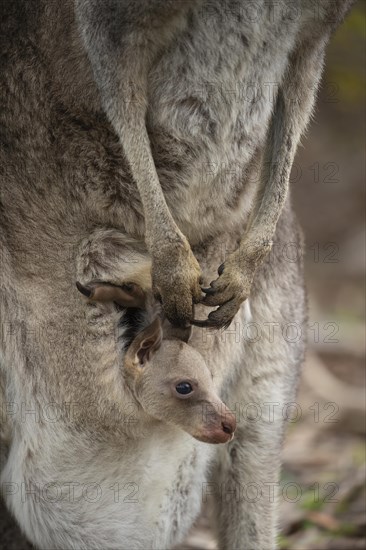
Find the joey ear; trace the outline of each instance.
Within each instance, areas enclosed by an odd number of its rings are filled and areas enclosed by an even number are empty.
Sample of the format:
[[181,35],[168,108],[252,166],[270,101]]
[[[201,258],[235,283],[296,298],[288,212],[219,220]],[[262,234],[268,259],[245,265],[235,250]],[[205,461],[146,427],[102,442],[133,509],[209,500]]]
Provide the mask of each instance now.
[[139,333],[132,342],[126,353],[125,360],[128,363],[138,364],[142,367],[149,359],[150,361],[152,355],[160,348],[163,334],[160,319],[157,317],[150,325]]

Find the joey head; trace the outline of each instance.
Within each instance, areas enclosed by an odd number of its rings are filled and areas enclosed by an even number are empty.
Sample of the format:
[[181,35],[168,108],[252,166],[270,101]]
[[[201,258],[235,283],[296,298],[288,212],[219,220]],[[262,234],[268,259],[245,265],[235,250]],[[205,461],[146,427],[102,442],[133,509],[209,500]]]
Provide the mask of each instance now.
[[203,358],[200,353],[184,342],[178,339],[163,339],[160,319],[156,318],[153,323],[139,333],[132,342],[126,353],[124,360],[124,373],[126,381],[138,402],[147,414],[163,422],[176,425],[200,441],[208,443],[225,443],[232,440],[236,426],[236,418],[221,400],[215,390],[211,374]]

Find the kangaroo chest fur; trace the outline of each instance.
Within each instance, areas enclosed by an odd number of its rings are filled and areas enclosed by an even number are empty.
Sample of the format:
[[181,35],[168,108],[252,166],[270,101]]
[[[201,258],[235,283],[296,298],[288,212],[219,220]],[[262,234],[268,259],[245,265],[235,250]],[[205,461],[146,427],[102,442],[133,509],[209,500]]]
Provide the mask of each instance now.
[[281,84],[298,31],[308,14],[302,12],[302,21],[298,13],[294,23],[294,14],[288,6],[263,2],[256,3],[254,13],[242,3],[211,1],[197,7],[187,22],[187,28],[178,35],[150,72],[148,85],[149,97],[148,126],[157,170],[170,210],[185,234],[194,242],[200,237],[207,237],[232,227],[233,221],[242,218],[247,214],[251,199],[252,185],[258,178],[253,161],[263,143],[279,85]]
[[[303,9],[296,18],[288,7],[263,1],[256,4],[255,13],[250,13],[241,2],[221,2],[213,0],[199,5],[187,17],[186,23],[155,62],[148,76],[148,101],[147,124],[154,159],[160,182],[173,217],[193,245],[233,228],[245,220],[259,176],[256,161],[265,137],[278,86],[282,80],[295,39],[306,15]],[[35,31],[22,39],[37,42],[37,50],[22,50],[15,44],[10,45],[16,64],[11,70],[15,93],[7,116],[19,131],[16,136],[18,158],[22,156],[30,179],[36,179],[40,166],[50,180],[48,191],[51,200],[55,195],[53,211],[46,214],[50,219],[65,209],[67,201],[72,197],[76,216],[79,207],[98,223],[112,223],[132,233],[143,235],[143,223],[140,200],[121,147],[102,113],[98,94],[75,21],[72,4],[65,3],[65,7],[57,6],[59,23],[53,17],[53,27],[47,19],[47,7],[39,12],[37,26],[45,28],[41,36]],[[33,194],[33,206],[43,211],[39,191],[29,187],[26,194]],[[19,201],[13,196],[23,191],[11,189],[9,202],[15,200],[18,215],[24,218]],[[34,64],[32,79],[27,69],[29,62]],[[41,62],[38,50],[46,60],[45,67]],[[23,90],[17,77],[22,74]]]

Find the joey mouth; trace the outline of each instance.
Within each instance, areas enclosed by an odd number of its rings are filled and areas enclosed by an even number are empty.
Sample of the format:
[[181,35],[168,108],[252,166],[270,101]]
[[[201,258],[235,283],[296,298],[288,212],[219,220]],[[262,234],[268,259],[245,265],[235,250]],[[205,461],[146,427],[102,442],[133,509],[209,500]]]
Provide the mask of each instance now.
[[201,442],[211,444],[223,444],[228,443],[234,439],[234,432],[227,431],[223,428],[221,429],[217,429],[213,431],[206,431],[199,434],[191,434],[194,438]]

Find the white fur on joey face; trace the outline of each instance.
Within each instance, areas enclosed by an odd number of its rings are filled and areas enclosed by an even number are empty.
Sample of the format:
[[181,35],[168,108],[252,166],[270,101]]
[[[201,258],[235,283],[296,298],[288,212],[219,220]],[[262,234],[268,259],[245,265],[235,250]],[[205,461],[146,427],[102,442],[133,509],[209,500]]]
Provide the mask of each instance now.
[[161,326],[159,320],[155,320],[151,325],[138,334],[126,353],[124,367],[127,382],[146,413],[159,420],[178,426],[200,441],[211,443],[226,443],[232,439],[236,426],[235,418],[215,392],[211,374],[202,356],[195,350],[185,343],[177,339],[169,340],[162,340]]

